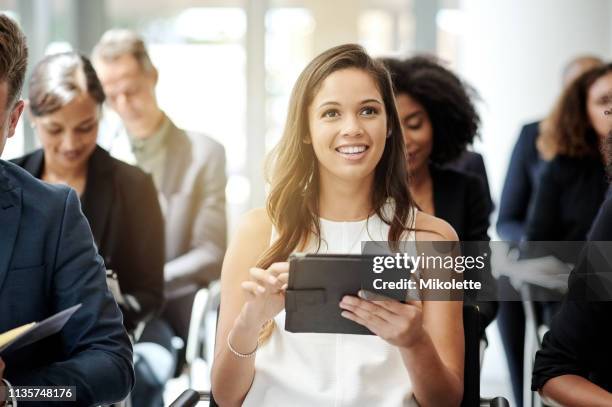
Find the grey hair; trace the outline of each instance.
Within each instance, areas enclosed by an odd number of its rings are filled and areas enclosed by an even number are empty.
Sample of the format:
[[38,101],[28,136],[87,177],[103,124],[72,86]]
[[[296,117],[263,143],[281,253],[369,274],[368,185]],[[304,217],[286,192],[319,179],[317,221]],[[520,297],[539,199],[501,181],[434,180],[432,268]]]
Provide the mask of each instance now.
[[100,60],[106,62],[111,62],[125,55],[129,55],[133,56],[144,71],[149,71],[154,69],[143,38],[133,31],[126,29],[112,29],[105,32],[93,50],[92,55],[93,60]]
[[98,105],[102,105],[105,99],[105,95],[102,86],[90,61],[84,56],[75,52],[66,52],[47,56],[34,67],[30,80],[28,97],[31,111],[34,116],[41,116],[55,112],[72,101],[77,96],[84,93],[88,93]]

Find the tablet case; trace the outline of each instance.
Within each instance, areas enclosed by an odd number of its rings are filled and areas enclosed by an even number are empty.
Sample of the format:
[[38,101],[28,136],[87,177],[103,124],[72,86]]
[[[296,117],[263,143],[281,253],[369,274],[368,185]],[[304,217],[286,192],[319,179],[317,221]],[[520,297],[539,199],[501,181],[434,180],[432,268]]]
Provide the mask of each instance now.
[[[372,281],[376,278],[381,278],[387,281],[391,281],[406,276],[394,270],[387,270],[379,274],[373,273],[373,255],[295,254],[290,257],[289,276],[285,299],[285,330],[290,332],[335,333],[373,335],[371,331],[365,327],[345,318],[340,315],[342,311],[339,304],[343,296],[348,295],[357,296],[360,289],[372,287]],[[379,290],[375,293],[400,301],[407,297],[398,290]]]

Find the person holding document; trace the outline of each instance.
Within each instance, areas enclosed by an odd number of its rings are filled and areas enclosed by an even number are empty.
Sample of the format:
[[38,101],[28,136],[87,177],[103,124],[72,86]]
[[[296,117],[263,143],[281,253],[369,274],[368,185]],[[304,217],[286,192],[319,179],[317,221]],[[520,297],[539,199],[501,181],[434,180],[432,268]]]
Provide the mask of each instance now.
[[[54,186],[39,181],[15,165],[0,159],[0,333],[36,321],[41,321],[52,315],[77,305],[82,304],[64,325],[61,332],[24,347],[2,355],[2,386],[4,391],[14,386],[55,386],[75,388],[75,401],[63,403],[78,406],[88,406],[112,403],[124,399],[134,384],[132,361],[132,350],[128,336],[122,324],[122,315],[106,285],[104,264],[97,252],[88,223],[81,211],[78,198],[74,190],[63,186]],[[17,123],[25,104],[19,98],[27,64],[27,48],[24,36],[15,22],[0,13],[0,155],[8,138],[14,135]]]
[[464,351],[461,301],[372,301],[356,296],[345,296],[338,305],[338,314],[367,328],[376,335],[291,333],[284,330],[286,285],[288,280],[288,257],[292,252],[361,254],[361,241],[458,240],[455,231],[446,222],[417,210],[405,177],[405,147],[388,72],[358,45],[342,45],[322,53],[305,68],[293,88],[284,135],[273,152],[269,167],[271,188],[265,209],[255,209],[245,216],[226,255],[221,278],[221,304],[212,377],[212,392],[220,406],[292,405],[301,406],[367,405],[386,406],[458,406],[462,400]]

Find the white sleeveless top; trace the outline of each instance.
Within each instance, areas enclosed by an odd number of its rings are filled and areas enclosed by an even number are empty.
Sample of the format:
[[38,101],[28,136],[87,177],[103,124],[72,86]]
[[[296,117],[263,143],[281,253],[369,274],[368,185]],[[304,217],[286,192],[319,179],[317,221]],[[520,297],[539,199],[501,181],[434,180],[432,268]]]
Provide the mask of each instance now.
[[[284,330],[285,314],[284,309],[275,319],[274,331],[268,340],[256,352],[254,380],[242,406],[283,406],[333,407],[348,406],[376,406],[380,407],[419,406],[414,398],[411,381],[398,349],[377,336],[369,335],[306,333],[292,333]],[[339,222],[320,219],[322,242],[318,253],[346,253],[361,254],[361,241],[387,241],[389,227],[375,214],[367,220],[351,222]],[[414,240],[414,232],[410,232],[403,240]],[[316,246],[311,249],[304,252],[316,252]],[[274,230],[272,240],[276,238]]]

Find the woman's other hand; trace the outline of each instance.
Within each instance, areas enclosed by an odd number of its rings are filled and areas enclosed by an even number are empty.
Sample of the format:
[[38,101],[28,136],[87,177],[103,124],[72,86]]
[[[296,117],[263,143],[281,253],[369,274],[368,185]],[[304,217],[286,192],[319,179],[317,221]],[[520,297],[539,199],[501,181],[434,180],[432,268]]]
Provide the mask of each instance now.
[[249,280],[242,282],[241,287],[245,293],[247,298],[240,315],[240,322],[250,327],[254,326],[259,327],[263,326],[267,321],[272,319],[285,307],[285,290],[287,286],[289,267],[289,262],[279,262],[273,264],[266,269],[258,268],[254,267],[249,270]]

